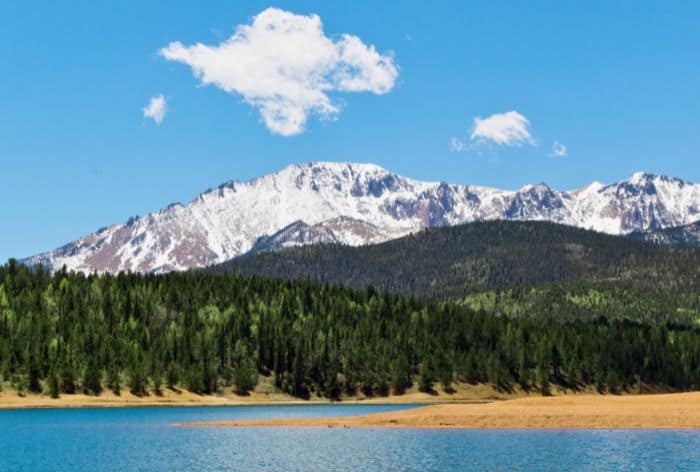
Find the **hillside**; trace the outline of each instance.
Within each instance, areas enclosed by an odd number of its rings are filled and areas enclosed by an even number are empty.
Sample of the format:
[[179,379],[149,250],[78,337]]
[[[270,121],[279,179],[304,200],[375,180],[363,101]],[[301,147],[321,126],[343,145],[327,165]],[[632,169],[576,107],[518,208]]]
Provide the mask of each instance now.
[[399,239],[376,245],[353,247],[331,244],[285,249],[241,257],[213,267],[208,271],[293,279],[308,279],[323,283],[341,284],[359,289],[371,285],[380,290],[409,295],[425,295],[435,298],[460,297],[476,289],[534,286],[556,283],[573,283],[585,280],[628,282],[640,288],[655,287],[662,282],[666,286],[680,280],[697,282],[700,253],[699,249],[658,246],[628,239],[546,222],[519,222],[496,221],[473,223],[459,226],[427,229]]
[[629,236],[634,239],[642,240],[656,244],[666,244],[684,246],[700,246],[700,221],[691,224],[675,227],[631,233]]
[[[489,384],[503,392],[538,390],[547,395],[555,387],[575,391],[638,391],[643,388],[684,390],[700,388],[700,329],[675,323],[638,323],[611,311],[608,318],[566,320],[554,315],[536,318],[496,316],[458,304],[433,304],[420,300],[317,284],[200,273],[92,275],[60,271],[50,274],[40,268],[31,270],[12,261],[0,268],[0,383],[18,392],[47,393],[53,398],[66,394],[99,395],[108,388],[113,396],[127,390],[137,397],[171,388],[207,395],[234,391],[245,395],[257,385],[260,374],[274,383],[274,389],[299,397],[384,396],[414,388],[430,393],[439,388],[451,393],[453,384]],[[566,294],[558,291],[547,306],[558,315]]]

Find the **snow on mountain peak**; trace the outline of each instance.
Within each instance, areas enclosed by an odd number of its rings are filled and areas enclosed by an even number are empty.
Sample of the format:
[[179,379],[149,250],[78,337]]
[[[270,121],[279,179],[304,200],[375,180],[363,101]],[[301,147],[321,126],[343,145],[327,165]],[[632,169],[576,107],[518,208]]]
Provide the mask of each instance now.
[[249,251],[256,244],[271,248],[322,242],[334,242],[357,245],[379,242],[432,226],[452,225],[473,221],[494,219],[547,220],[617,234],[688,224],[700,219],[700,186],[672,178],[639,172],[628,179],[608,185],[597,183],[569,192],[558,191],[543,183],[525,186],[514,192],[485,187],[418,181],[397,175],[377,165],[342,162],[312,162],[290,165],[277,172],[246,181],[230,181],[204,192],[187,204],[173,204],[160,211],[108,227],[55,250],[26,259],[27,264],[41,263],[53,268],[67,267],[75,270],[109,272],[123,270],[160,272],[200,267],[224,261]]
[[587,197],[594,194],[598,192],[605,187],[604,183],[598,181],[594,181],[589,184],[585,186],[569,191],[568,193],[573,196],[577,198],[582,198]]
[[634,184],[638,184],[647,182],[654,179],[656,176],[653,174],[641,171],[639,171],[632,174],[628,181],[629,182]]

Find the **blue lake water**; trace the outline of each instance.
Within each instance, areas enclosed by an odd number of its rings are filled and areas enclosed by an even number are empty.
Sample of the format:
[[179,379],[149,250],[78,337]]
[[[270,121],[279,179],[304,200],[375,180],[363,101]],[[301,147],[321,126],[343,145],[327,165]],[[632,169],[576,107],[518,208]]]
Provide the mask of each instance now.
[[393,405],[305,405],[299,406],[214,407],[20,410],[0,411],[0,471],[129,471],[290,470],[294,471],[367,470],[489,470],[493,471],[534,470],[700,470],[700,431],[663,431],[615,430],[610,431],[438,430],[332,429],[324,428],[202,428],[172,427],[172,423],[193,421],[273,417],[337,416],[407,408]]

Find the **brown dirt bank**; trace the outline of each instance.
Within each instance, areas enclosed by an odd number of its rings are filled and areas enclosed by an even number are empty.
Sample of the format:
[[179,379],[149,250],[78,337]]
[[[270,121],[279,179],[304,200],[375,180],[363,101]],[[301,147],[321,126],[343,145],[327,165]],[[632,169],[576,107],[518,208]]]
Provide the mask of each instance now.
[[[118,396],[107,390],[98,396],[81,394],[61,394],[60,398],[54,400],[45,394],[28,394],[21,396],[6,386],[0,393],[0,410],[11,408],[65,408],[98,407],[161,406],[195,406],[296,404],[329,403],[330,399],[314,396],[307,400],[302,400],[279,391],[273,387],[271,379],[261,377],[261,381],[254,391],[245,396],[237,395],[228,387],[217,395],[199,395],[183,390],[164,389],[160,395],[153,392],[141,397],[130,394],[126,388]],[[400,404],[417,403],[482,402],[522,396],[527,393],[517,389],[510,393],[499,392],[489,385],[458,384],[450,394],[440,390],[432,394],[420,392],[415,387],[400,395],[366,397],[360,394],[352,396],[345,396],[341,399],[343,403],[391,403]]]
[[208,406],[273,403],[289,403],[293,399],[285,395],[261,395],[251,394],[250,396],[240,397],[233,395],[198,395],[190,392],[165,389],[160,395],[153,393],[143,396],[136,396],[126,391],[117,396],[111,392],[104,392],[97,396],[79,393],[73,394],[63,394],[57,399],[51,398],[47,395],[35,394],[28,394],[24,396],[18,396],[15,392],[7,391],[0,393],[0,409],[35,408],[69,408],[102,407],[162,406]]
[[572,395],[552,397],[532,397],[476,404],[439,404],[407,410],[348,417],[333,418],[230,421],[188,424],[187,426],[282,426],[327,427],[455,428],[577,428],[607,429],[620,428],[700,428],[700,392],[688,393],[614,396],[602,395]]
[[[310,399],[303,400],[284,393],[274,387],[272,378],[261,376],[258,384],[253,392],[243,396],[235,394],[229,386],[214,395],[200,395],[183,390],[163,389],[160,395],[151,390],[147,396],[133,396],[125,387],[119,396],[106,389],[99,396],[80,394],[61,394],[59,399],[52,399],[46,394],[27,394],[21,397],[6,384],[0,392],[0,410],[10,408],[67,408],[100,407],[161,406],[207,406],[230,405],[260,405],[330,403],[330,399],[312,395]],[[487,384],[477,384],[459,383],[448,393],[441,388],[430,394],[418,391],[416,384],[404,394],[396,395],[366,397],[360,393],[351,396],[345,395],[340,400],[345,403],[418,404],[469,403],[488,402],[539,395],[533,392],[527,392],[517,387],[509,392],[500,391]],[[576,392],[555,387],[551,390],[554,396],[593,393],[592,389]],[[636,394],[657,391],[648,387],[641,388],[636,387],[625,394]]]

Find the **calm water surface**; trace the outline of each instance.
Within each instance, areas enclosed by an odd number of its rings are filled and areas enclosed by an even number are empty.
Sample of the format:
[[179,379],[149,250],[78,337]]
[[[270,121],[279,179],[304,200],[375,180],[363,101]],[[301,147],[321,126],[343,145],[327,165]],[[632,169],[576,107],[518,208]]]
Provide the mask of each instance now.
[[700,470],[700,431],[453,431],[304,428],[194,428],[172,427],[173,422],[273,417],[299,417],[347,415],[406,408],[394,405],[305,405],[297,406],[149,408],[0,411],[0,471],[44,471],[93,470],[116,471],[241,470],[281,470],[304,471],[351,470],[356,472],[367,470],[504,470]]

